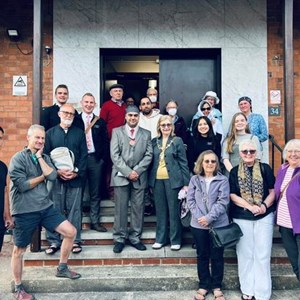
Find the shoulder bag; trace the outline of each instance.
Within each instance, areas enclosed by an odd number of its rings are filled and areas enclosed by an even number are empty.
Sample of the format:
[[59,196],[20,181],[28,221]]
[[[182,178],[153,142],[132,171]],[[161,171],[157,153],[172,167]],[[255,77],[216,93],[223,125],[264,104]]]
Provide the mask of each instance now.
[[57,169],[66,169],[72,171],[74,170],[74,164],[75,158],[73,152],[66,147],[57,147],[50,152],[50,156],[53,163]]

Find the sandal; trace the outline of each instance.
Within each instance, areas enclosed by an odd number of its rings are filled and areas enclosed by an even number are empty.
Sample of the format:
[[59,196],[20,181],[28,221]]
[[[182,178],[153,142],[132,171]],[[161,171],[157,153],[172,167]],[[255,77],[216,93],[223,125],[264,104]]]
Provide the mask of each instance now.
[[194,300],[205,300],[206,296],[208,293],[208,291],[204,289],[200,288],[201,289],[198,289],[195,296],[194,295]]
[[60,246],[52,245],[50,245],[46,250],[45,248],[45,253],[48,255],[54,255],[59,249],[60,251]]
[[80,254],[78,253],[82,252],[82,248],[80,244],[79,243],[75,243],[74,245],[73,243],[72,252],[74,254]]
[[245,294],[242,294],[241,299],[244,300],[255,300],[255,297],[254,296],[250,296]]
[[223,293],[220,288],[215,289],[213,291],[214,299],[219,300],[225,300],[224,294]]

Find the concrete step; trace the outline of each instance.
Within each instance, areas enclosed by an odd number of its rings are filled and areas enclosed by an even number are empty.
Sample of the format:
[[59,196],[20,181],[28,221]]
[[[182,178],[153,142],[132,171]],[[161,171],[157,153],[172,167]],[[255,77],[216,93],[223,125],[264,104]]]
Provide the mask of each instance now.
[[[136,266],[129,265],[123,266],[74,267],[74,269],[83,276],[78,280],[71,280],[58,278],[54,276],[56,267],[47,267],[25,268],[23,279],[23,283],[28,290],[35,293],[81,292],[125,292],[148,291],[180,291],[187,290],[192,291],[197,289],[198,285],[197,269],[195,265],[183,265],[179,266],[173,265],[145,266]],[[286,289],[295,289],[300,285],[292,272],[290,266],[284,265],[272,265],[272,279],[273,289],[277,290]],[[224,289],[231,290],[237,290],[239,286],[237,274],[237,266],[226,264],[224,278]]]
[[[139,251],[127,244],[121,254],[115,254],[113,251],[113,245],[83,246],[83,251],[78,254],[70,254],[70,263],[73,265],[85,266],[83,265],[145,265],[166,265],[170,264],[179,265],[187,265],[196,263],[196,251],[189,245],[184,245],[180,251],[171,251],[170,246],[166,246],[158,250],[153,250],[149,244],[146,244],[147,250],[145,251]],[[44,251],[33,253],[28,250],[24,256],[24,266],[43,266],[56,265],[59,260],[60,252],[50,256],[46,255]],[[282,244],[273,244],[272,251],[272,263],[277,264],[289,264],[289,262]],[[234,247],[229,249],[225,249],[224,258],[225,256],[225,262],[231,264],[236,264],[236,253]]]
[[[87,292],[65,293],[67,292],[59,293],[36,293],[35,295],[36,299],[43,300],[50,300],[54,299],[59,300],[64,300],[68,299],[77,300],[115,300],[119,299],[126,300],[158,300],[156,299],[165,300],[191,300],[195,294],[195,291],[190,289],[191,290],[187,290],[161,291],[144,291],[122,292]],[[273,290],[271,300],[299,300],[300,290],[294,289],[296,290]],[[241,295],[240,291],[236,290],[223,290],[226,299],[235,300],[241,300]],[[11,294],[0,293],[0,300],[11,300],[12,298]],[[206,300],[213,300],[214,297],[211,292],[206,298]]]

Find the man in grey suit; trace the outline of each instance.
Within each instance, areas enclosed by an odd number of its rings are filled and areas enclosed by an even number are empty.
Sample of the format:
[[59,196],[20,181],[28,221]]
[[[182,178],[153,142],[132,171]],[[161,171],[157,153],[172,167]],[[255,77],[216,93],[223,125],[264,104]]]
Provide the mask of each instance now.
[[[142,233],[144,210],[144,192],[148,185],[147,180],[147,170],[152,160],[152,155],[151,132],[138,126],[139,118],[139,109],[132,105],[127,107],[125,117],[126,125],[113,129],[110,147],[111,157],[113,165],[111,180],[111,186],[114,187],[115,213],[113,232],[115,244],[113,250],[116,253],[121,253],[124,248],[126,239],[128,239],[132,246],[141,251],[146,250],[146,246],[141,243],[140,238]],[[128,205],[129,199],[131,202],[131,209],[130,230],[127,229]]]

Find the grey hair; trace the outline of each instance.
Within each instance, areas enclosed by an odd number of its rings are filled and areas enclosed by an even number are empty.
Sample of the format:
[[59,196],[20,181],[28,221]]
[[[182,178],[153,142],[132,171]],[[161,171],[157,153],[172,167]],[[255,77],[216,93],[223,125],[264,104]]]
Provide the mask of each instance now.
[[32,136],[33,132],[36,130],[40,130],[45,131],[45,130],[44,126],[38,124],[34,124],[30,126],[27,132],[27,136]]
[[259,150],[257,148],[257,144],[251,139],[246,139],[248,140],[243,140],[239,145],[239,151],[241,151],[243,147],[243,146],[247,145],[251,145],[255,150]]
[[[283,150],[283,154],[282,155],[284,160],[286,160],[287,149],[288,150],[299,149],[300,151],[300,139],[292,139],[288,141]],[[292,148],[294,149],[291,149]]]

